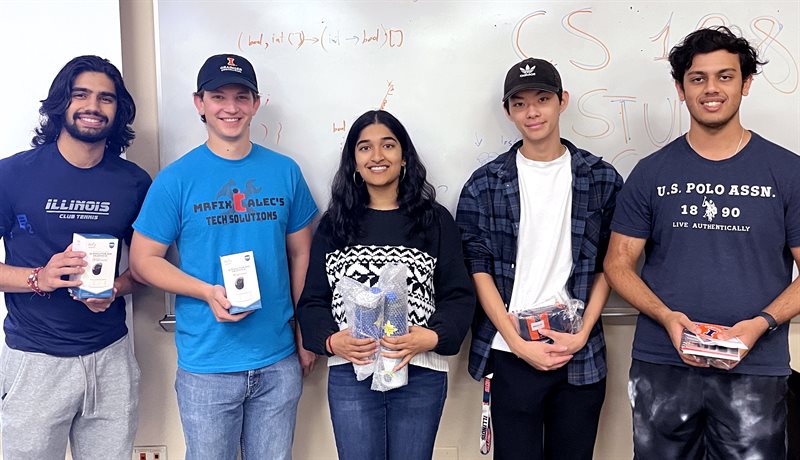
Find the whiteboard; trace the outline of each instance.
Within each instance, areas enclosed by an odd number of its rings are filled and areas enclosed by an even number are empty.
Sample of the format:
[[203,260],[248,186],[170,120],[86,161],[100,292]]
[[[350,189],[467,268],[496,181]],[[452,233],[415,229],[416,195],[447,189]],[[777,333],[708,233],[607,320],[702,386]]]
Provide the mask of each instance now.
[[800,1],[736,2],[589,1],[579,2],[331,1],[280,2],[155,0],[161,165],[167,165],[207,138],[192,102],[198,68],[210,54],[235,53],[246,57],[256,66],[263,103],[252,124],[251,140],[296,158],[321,209],[327,205],[330,185],[349,124],[367,109],[385,108],[404,122],[426,166],[440,201],[453,212],[462,186],[473,170],[508,149],[520,136],[501,108],[503,79],[510,66],[529,55],[544,58],[555,63],[572,98],[561,119],[561,135],[610,162],[626,177],[637,161],[688,130],[689,115],[676,94],[665,57],[672,46],[697,27],[721,24],[736,26],[770,61],[743,102],[743,125],[796,152],[800,151],[800,100],[798,96],[798,60],[800,56]]
[[[95,54],[108,59],[121,69],[121,43],[119,5],[117,0],[95,0],[88,4],[84,1],[56,0],[0,1],[0,43],[4,44],[3,58],[5,65],[0,77],[0,87],[4,88],[5,109],[0,111],[0,125],[2,132],[0,139],[0,159],[30,148],[34,128],[38,126],[40,101],[46,97],[51,83],[60,69],[73,57],[86,54]],[[5,318],[6,314],[4,299],[0,295],[0,317]],[[0,246],[0,261],[4,261],[4,251]],[[0,328],[0,341],[4,341],[4,333]]]

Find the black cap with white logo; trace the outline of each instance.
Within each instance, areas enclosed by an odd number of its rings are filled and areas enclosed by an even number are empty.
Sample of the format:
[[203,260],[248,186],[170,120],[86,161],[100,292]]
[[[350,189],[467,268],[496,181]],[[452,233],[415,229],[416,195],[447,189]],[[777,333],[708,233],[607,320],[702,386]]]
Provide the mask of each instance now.
[[549,62],[541,59],[532,58],[528,58],[512,66],[508,72],[505,80],[503,102],[507,101],[510,97],[520,91],[527,90],[541,90],[555,93],[560,95],[563,91],[561,79],[560,75],[556,68]]
[[197,91],[208,90],[215,90],[223,86],[230,84],[240,84],[258,93],[256,74],[252,65],[246,58],[237,55],[229,54],[220,54],[208,58],[199,71],[197,81]]

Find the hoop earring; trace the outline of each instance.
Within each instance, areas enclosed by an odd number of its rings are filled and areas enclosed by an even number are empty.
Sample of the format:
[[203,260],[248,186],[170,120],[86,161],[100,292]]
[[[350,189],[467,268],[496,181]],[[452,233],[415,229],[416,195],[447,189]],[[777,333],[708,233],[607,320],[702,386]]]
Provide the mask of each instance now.
[[353,181],[354,183],[357,187],[363,185],[364,183],[363,177],[362,179],[361,177],[361,182],[359,185],[357,178],[358,177],[360,177],[360,175],[357,170],[354,170],[353,175]]
[[401,176],[400,181],[401,183],[404,179],[406,175],[406,167],[407,166],[403,165],[401,167]]

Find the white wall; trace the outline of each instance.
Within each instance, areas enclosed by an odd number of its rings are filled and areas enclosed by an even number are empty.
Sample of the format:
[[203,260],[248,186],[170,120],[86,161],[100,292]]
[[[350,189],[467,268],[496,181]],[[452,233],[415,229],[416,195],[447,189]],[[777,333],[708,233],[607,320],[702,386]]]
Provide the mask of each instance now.
[[190,94],[196,87],[196,71],[209,55],[228,52],[246,56],[255,66],[263,101],[251,129],[252,140],[293,156],[300,164],[316,200],[322,207],[327,203],[331,180],[349,124],[364,111],[384,106],[405,124],[426,166],[440,201],[453,212],[462,186],[473,170],[509,147],[520,136],[501,108],[502,87],[507,68],[527,56],[541,57],[555,64],[572,99],[561,117],[562,136],[611,162],[625,177],[638,160],[687,131],[689,114],[676,95],[665,54],[687,34],[698,27],[722,24],[737,28],[758,47],[770,62],[757,77],[741,111],[745,126],[792,150],[800,151],[798,88],[800,47],[800,4],[796,1],[697,1],[683,9],[668,1],[520,2],[468,1],[325,1],[265,2],[233,0],[209,0],[193,4],[172,0],[157,0],[157,72],[162,117],[158,126],[162,167],[205,140],[205,126],[198,121]]

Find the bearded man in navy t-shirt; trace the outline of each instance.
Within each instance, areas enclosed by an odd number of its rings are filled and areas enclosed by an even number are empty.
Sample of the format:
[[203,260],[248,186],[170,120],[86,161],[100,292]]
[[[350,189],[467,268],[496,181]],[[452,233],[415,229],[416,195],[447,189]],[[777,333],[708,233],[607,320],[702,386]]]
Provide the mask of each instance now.
[[[760,62],[755,48],[723,26],[692,32],[669,55],[678,94],[689,110],[692,119],[689,132],[640,162],[632,172],[617,202],[605,272],[614,289],[640,311],[634,341],[629,390],[633,412],[635,458],[697,459],[708,458],[785,458],[786,389],[789,374],[788,321],[800,312],[800,282],[792,280],[792,265],[800,262],[800,157],[741,126],[739,112],[742,97],[747,95]],[[747,348],[738,360],[703,359],[680,351],[684,330],[701,333],[695,322],[730,327],[721,338],[739,338]],[[645,262],[640,275],[636,272],[636,263],[644,250]]]
[[81,56],[69,61],[56,77],[40,110],[42,120],[32,141],[33,148],[0,161],[0,232],[6,252],[6,263],[0,263],[0,291],[4,292],[8,313],[3,324],[6,339],[0,362],[0,382],[3,459],[64,458],[69,438],[73,459],[130,459],[137,420],[139,371],[128,336],[124,295],[131,293],[134,282],[127,270],[119,275],[119,255],[112,267],[116,279],[109,298],[72,298],[69,289],[81,286],[81,281],[68,278],[98,266],[87,267],[86,253],[72,250],[73,233],[107,234],[130,244],[132,225],[152,180],[144,170],[119,156],[132,143],[135,106],[118,69],[107,60],[94,56]]

